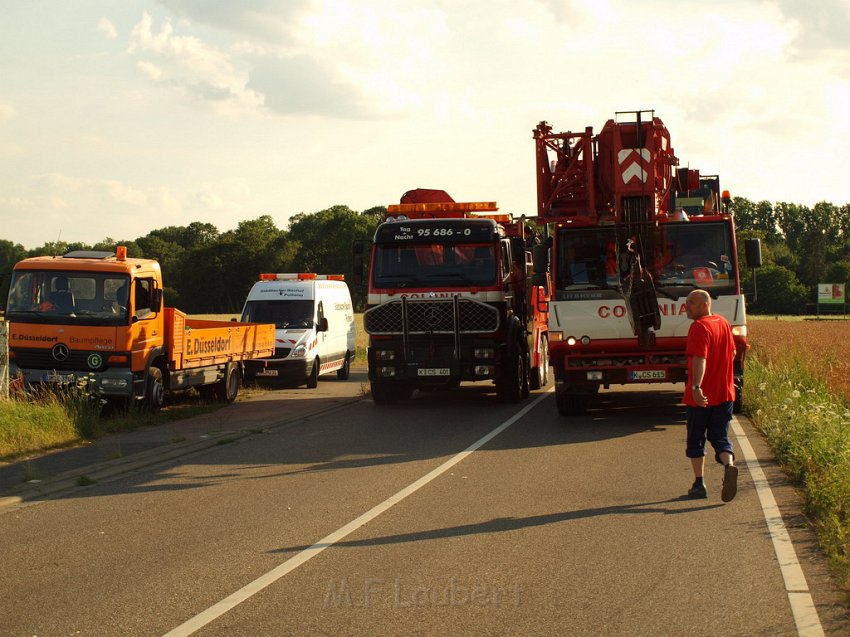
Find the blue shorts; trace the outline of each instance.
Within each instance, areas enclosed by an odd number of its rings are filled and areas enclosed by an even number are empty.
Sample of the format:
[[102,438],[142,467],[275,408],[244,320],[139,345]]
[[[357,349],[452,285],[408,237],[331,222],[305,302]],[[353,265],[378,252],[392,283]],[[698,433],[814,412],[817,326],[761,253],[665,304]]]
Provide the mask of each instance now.
[[728,452],[734,457],[733,448],[728,436],[728,431],[733,412],[733,402],[729,401],[717,405],[706,407],[687,407],[687,433],[686,456],[690,458],[698,458],[706,455],[705,448],[706,439],[712,444],[715,452],[715,460],[722,464],[719,455],[724,452]]

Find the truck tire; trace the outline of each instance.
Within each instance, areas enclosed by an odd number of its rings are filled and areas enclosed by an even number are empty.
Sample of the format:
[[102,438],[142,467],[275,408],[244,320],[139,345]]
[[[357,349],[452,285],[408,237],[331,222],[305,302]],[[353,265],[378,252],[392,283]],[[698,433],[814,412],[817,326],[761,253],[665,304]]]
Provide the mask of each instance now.
[[221,402],[228,403],[234,402],[238,394],[240,382],[238,367],[236,363],[228,363],[225,369],[224,376],[219,382],[214,385],[214,397]]
[[144,408],[148,411],[154,413],[158,412],[164,405],[165,401],[165,387],[162,372],[158,367],[151,366],[148,370],[145,395],[143,403]]
[[560,415],[570,417],[583,415],[586,412],[589,400],[589,396],[584,394],[576,394],[558,393],[556,397],[557,408]]
[[539,348],[540,354],[540,363],[538,367],[531,368],[529,376],[531,390],[537,390],[547,386],[549,377],[548,348],[548,341],[546,337],[541,336]]
[[338,380],[348,380],[350,375],[350,356],[348,352],[346,352],[343,367],[337,370],[337,376]]
[[315,357],[313,363],[310,374],[308,377],[306,384],[307,388],[313,389],[318,386],[318,382],[320,366],[320,361],[318,357]]
[[373,401],[376,406],[395,404],[400,397],[397,391],[394,383],[389,383],[385,381],[373,380],[370,384],[370,389]]
[[501,377],[496,384],[497,397],[501,402],[516,403],[528,394],[528,380],[527,376],[528,368],[528,357],[524,355],[521,345],[517,344],[512,349],[512,354],[504,367]]

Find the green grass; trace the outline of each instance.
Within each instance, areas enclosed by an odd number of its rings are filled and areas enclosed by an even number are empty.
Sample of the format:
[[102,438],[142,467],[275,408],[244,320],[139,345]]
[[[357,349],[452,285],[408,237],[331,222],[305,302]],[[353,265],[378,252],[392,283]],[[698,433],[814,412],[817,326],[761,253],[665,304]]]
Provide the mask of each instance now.
[[744,395],[744,409],[759,430],[764,433],[779,461],[804,494],[805,501],[804,510],[816,531],[819,543],[827,557],[846,598],[850,603],[850,409],[842,399],[828,392],[823,382],[807,373],[801,360],[787,366],[777,367],[762,361],[754,354],[747,357],[747,383]]
[[0,410],[0,459],[10,460],[35,454],[52,449],[82,444],[110,433],[132,430],[145,425],[158,425],[218,410],[223,405],[206,403],[192,392],[186,392],[177,402],[156,413],[150,413],[134,405],[124,413],[110,413],[103,411],[101,402],[91,398],[79,387],[57,393],[45,392],[19,394],[2,403]]

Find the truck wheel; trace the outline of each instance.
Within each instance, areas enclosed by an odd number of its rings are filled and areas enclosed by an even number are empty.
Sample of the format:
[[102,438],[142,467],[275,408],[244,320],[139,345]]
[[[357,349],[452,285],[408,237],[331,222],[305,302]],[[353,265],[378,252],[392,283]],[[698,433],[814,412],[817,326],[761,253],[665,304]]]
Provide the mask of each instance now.
[[319,371],[320,367],[320,362],[318,356],[314,360],[312,367],[310,375],[308,377],[306,385],[307,387],[312,389],[318,386]]
[[511,360],[508,361],[499,380],[496,385],[497,398],[501,401],[511,403],[517,402],[524,397],[527,392],[527,357],[523,356],[521,349],[517,344],[514,350]]
[[580,394],[556,394],[556,402],[558,411],[561,416],[578,416],[582,415],[586,412],[589,400],[589,396]]
[[394,404],[398,399],[400,397],[392,384],[385,381],[373,380],[370,384],[370,390],[374,404],[378,406],[385,405]]
[[165,398],[165,389],[162,371],[157,367],[151,366],[148,371],[145,397],[144,404],[145,409],[154,413],[158,411],[164,406]]
[[541,336],[539,349],[540,353],[540,362],[539,366],[535,367],[530,370],[530,389],[535,390],[540,389],[548,385],[548,380],[549,367],[548,358],[548,346],[547,339]]
[[228,363],[225,369],[224,376],[214,387],[214,393],[216,398],[221,402],[230,403],[234,402],[238,394],[240,382],[238,367],[235,363]]
[[337,370],[337,378],[340,380],[348,380],[350,373],[350,356],[348,352],[346,352],[343,367]]

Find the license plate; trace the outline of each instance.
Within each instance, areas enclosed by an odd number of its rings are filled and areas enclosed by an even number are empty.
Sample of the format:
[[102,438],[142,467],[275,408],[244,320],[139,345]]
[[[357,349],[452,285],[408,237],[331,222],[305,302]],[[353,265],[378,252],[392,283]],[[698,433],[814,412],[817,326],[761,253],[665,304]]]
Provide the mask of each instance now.
[[68,383],[72,383],[75,381],[75,377],[73,373],[65,373],[65,374],[53,372],[48,372],[42,376],[42,381],[61,384]]
[[418,376],[450,376],[450,368],[419,368],[417,371]]
[[663,380],[667,378],[665,370],[637,370],[629,372],[631,380]]
[[274,369],[265,369],[260,371],[256,374],[259,376],[271,376],[275,377],[278,376],[278,370]]

